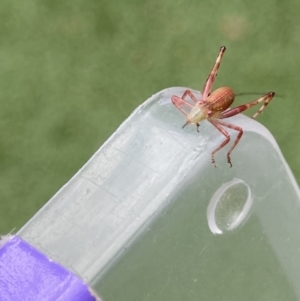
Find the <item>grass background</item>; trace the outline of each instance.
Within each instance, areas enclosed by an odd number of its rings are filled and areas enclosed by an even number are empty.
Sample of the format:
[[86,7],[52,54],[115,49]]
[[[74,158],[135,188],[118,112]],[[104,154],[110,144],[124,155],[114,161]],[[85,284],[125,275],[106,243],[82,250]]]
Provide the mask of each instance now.
[[[300,2],[295,0],[287,1],[269,0],[233,1],[133,0],[62,0],[18,1],[2,0],[0,4],[0,208],[0,233],[5,234],[14,228],[19,229],[80,168],[135,108],[154,93],[171,86],[186,86],[201,90],[221,45],[225,45],[227,49],[215,87],[228,85],[238,92],[263,92],[274,91],[284,96],[275,98],[259,120],[273,133],[298,182],[300,181],[299,97],[300,41]],[[252,100],[252,96],[237,98],[237,104]]]

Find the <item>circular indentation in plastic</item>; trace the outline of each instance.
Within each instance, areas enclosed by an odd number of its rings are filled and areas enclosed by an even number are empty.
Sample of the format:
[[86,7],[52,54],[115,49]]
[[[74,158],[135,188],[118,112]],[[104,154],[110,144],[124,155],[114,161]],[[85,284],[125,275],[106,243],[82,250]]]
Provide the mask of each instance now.
[[226,232],[230,231],[238,227],[247,217],[253,204],[253,200],[251,194],[251,189],[243,180],[239,179],[234,179],[222,185],[217,191],[216,191],[212,197],[207,209],[207,214],[208,224],[211,231],[215,234],[222,234]]

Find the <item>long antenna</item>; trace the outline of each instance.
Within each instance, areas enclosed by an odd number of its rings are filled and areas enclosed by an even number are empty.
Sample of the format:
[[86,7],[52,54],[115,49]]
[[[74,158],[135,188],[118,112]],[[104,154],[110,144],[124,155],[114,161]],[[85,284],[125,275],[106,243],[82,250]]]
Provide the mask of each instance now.
[[[266,93],[264,92],[243,92],[241,93],[236,93],[235,96],[251,95],[263,95]],[[278,97],[282,97],[285,95],[279,94],[276,93],[276,98]]]
[[183,128],[187,125],[189,124],[188,120],[182,127]]

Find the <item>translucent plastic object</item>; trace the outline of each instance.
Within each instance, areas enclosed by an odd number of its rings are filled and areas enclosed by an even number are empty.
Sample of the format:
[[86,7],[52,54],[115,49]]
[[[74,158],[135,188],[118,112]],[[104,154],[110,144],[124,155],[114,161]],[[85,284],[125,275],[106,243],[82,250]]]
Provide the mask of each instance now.
[[[233,168],[229,167],[226,157],[227,147],[216,154],[217,169],[211,164],[210,153],[224,138],[212,125],[205,121],[201,125],[199,134],[194,126],[181,127],[186,119],[170,102],[171,95],[181,95],[185,88],[171,88],[154,95],[136,110],[86,164],[18,233],[21,237],[73,271],[89,283],[107,301],[223,300],[281,300],[300,300],[300,204],[299,189],[274,139],[267,129],[257,122],[242,115],[236,116],[227,120],[244,128],[244,135],[232,154]],[[237,134],[233,130],[232,138]]]

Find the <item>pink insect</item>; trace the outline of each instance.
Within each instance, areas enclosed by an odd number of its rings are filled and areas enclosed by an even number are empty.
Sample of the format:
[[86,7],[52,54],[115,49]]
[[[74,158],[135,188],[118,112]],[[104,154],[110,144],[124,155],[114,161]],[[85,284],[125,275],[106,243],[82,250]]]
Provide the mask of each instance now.
[[[215,154],[226,145],[227,145],[230,140],[230,134],[223,128],[226,127],[232,129],[238,132],[238,134],[232,146],[227,154],[227,160],[231,168],[232,165],[230,156],[233,150],[240,140],[243,134],[243,130],[241,127],[225,122],[222,120],[240,113],[262,102],[264,102],[257,112],[251,118],[255,118],[259,115],[276,94],[274,92],[270,92],[255,100],[245,104],[233,108],[229,108],[233,102],[235,97],[234,91],[228,87],[220,87],[211,93],[212,86],[215,80],[223,56],[226,48],[222,46],[212,70],[207,79],[202,92],[202,97],[199,101],[190,90],[186,90],[182,96],[183,97],[172,96],[172,102],[182,113],[186,115],[186,123],[182,126],[184,127],[189,124],[195,124],[199,133],[200,122],[206,119],[226,138],[211,154],[211,161],[216,168],[215,158]],[[195,104],[194,106],[185,100],[188,95]],[[189,113],[183,108],[184,106],[190,109]]]

